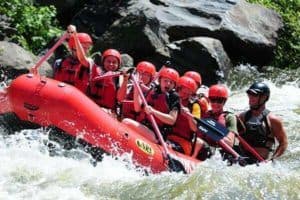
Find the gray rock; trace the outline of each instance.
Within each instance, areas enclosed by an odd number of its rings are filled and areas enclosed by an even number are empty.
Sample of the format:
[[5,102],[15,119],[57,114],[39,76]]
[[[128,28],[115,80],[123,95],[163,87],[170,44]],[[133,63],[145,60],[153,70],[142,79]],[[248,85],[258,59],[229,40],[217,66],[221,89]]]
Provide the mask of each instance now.
[[222,43],[218,40],[212,38],[204,37],[194,37],[174,42],[168,45],[171,53],[171,57],[175,58],[176,63],[179,63],[182,71],[180,72],[182,73],[187,70],[192,70],[197,71],[202,75],[203,83],[208,85],[216,83],[218,80],[222,80],[226,79],[229,71],[232,66],[232,64],[229,58],[223,48]]
[[[31,53],[25,50],[21,47],[17,45],[14,43],[4,41],[0,41],[0,58],[1,70],[4,74],[8,79],[12,79],[21,74],[27,73],[34,65],[38,62],[39,58],[35,56]],[[44,62],[41,67],[39,71],[41,75],[44,75],[51,76],[52,72],[52,69],[50,65],[46,62]]]
[[126,54],[122,54],[121,57],[122,61],[121,66],[123,68],[129,68],[134,67],[134,61],[133,59],[130,55]]
[[[248,63],[256,65],[260,67],[270,63],[272,60],[278,34],[283,25],[281,17],[275,12],[257,5],[248,3],[244,0],[154,0],[147,1],[143,0],[132,0],[126,1],[114,0],[110,1],[94,0],[85,5],[73,18],[72,23],[78,26],[78,30],[85,32],[91,33],[95,42],[94,51],[102,51],[109,48],[115,48],[132,56],[136,62],[143,60],[148,60],[160,67],[166,60],[170,60],[181,66],[185,55],[181,55],[179,50],[175,55],[171,47],[174,42],[188,40],[193,37],[207,37],[216,39],[220,41],[226,53],[219,53],[219,56],[227,54],[233,64],[244,63]],[[214,55],[210,55],[207,60],[203,57],[201,62],[208,63]],[[217,63],[213,68],[218,69],[221,65]],[[219,76],[215,76],[211,79],[213,80]],[[187,65],[192,63],[186,61]],[[176,63],[179,59],[182,62]]]

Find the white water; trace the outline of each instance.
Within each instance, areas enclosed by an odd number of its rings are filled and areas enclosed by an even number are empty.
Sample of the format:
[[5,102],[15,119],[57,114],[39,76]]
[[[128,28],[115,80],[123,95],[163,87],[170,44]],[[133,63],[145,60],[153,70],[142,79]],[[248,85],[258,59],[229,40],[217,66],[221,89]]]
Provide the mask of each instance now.
[[[32,130],[25,130],[10,136],[0,134],[0,195],[0,199],[38,199],[84,200],[89,199],[231,199],[300,199],[300,136],[299,132],[300,110],[300,89],[292,84],[286,84],[279,88],[275,86],[272,82],[268,82],[271,88],[271,98],[266,106],[282,117],[288,135],[289,145],[288,149],[284,155],[274,163],[263,164],[258,167],[254,165],[245,167],[235,166],[228,167],[221,159],[219,154],[202,164],[190,175],[186,175],[179,173],[163,173],[159,175],[143,176],[141,172],[135,170],[133,166],[127,163],[107,157],[94,168],[90,163],[90,156],[79,150],[68,152],[61,150],[61,156],[50,156],[45,145],[47,141],[47,133],[44,129]],[[239,111],[247,108],[247,97],[244,89],[240,91],[233,91],[227,105],[230,110]],[[0,133],[5,132],[4,128],[0,129]]]

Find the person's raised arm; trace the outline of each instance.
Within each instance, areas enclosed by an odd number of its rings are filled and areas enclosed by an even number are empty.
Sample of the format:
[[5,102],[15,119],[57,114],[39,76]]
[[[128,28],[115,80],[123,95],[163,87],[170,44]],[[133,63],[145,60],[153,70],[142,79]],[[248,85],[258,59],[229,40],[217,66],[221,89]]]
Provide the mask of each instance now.
[[90,67],[91,61],[86,55],[86,54],[78,38],[76,28],[74,25],[69,25],[67,29],[71,36],[72,37],[74,37],[75,44],[76,50],[76,55],[81,64],[85,67]]

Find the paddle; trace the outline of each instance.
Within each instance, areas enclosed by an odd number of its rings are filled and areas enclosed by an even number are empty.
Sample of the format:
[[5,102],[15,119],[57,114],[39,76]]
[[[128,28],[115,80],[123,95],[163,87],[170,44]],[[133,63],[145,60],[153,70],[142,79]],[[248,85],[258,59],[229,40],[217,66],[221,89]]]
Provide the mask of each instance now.
[[54,45],[49,51],[48,49],[48,52],[41,58],[40,59],[35,66],[31,68],[30,72],[34,74],[38,74],[38,69],[44,61],[48,59],[58,46],[62,44],[64,40],[68,37],[68,33],[66,31],[62,37],[61,35],[61,37]]
[[125,71],[109,71],[105,73],[100,75],[93,78],[92,81],[95,81],[93,82],[100,80],[108,78],[114,78],[124,74],[129,74],[133,73],[135,69],[134,67],[131,67],[129,68]]
[[117,72],[109,71],[101,75],[97,76],[91,80],[95,82],[97,81],[108,78],[113,78],[118,77],[123,74],[121,73],[123,72]]
[[[183,171],[185,172],[190,171],[183,168],[186,166],[179,161],[172,158],[171,157],[166,144],[159,129],[154,117],[153,114],[149,114],[148,116],[152,125],[154,129],[154,131],[160,142],[163,148],[163,157],[167,160],[168,160],[170,165],[170,169],[174,171]],[[142,103],[146,106],[148,106],[148,104],[145,98],[141,88],[138,83],[137,79],[134,74],[133,76],[131,77],[134,85],[137,89],[140,97],[141,97]]]
[[194,118],[197,122],[198,129],[203,133],[216,142],[222,139],[228,135],[229,131],[226,127],[219,123],[215,120],[210,118],[206,118],[202,119]]
[[246,142],[247,141],[243,139],[239,134],[235,133],[235,135],[239,140],[239,141],[245,149],[251,153],[255,158],[261,162],[267,162],[262,156],[261,157],[259,153],[258,155],[258,152]]
[[[199,130],[206,135],[211,139],[216,142],[222,147],[230,153],[237,159],[241,158],[232,148],[223,141],[222,140],[229,132],[229,131],[226,127],[214,120],[209,118],[207,119],[199,119],[195,118],[197,121]],[[237,138],[238,138],[240,142],[244,147],[246,149],[256,158],[260,161],[266,162],[255,150],[255,149],[248,144],[239,134],[235,133],[234,133]]]

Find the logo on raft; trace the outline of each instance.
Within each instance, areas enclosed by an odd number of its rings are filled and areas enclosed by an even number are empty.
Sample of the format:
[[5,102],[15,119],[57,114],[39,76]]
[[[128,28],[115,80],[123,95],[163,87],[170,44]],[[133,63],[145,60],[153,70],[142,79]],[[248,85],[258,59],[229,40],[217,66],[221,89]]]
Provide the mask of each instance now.
[[136,143],[139,148],[140,149],[144,152],[150,155],[154,155],[154,151],[149,144],[141,140],[137,139],[136,142]]

